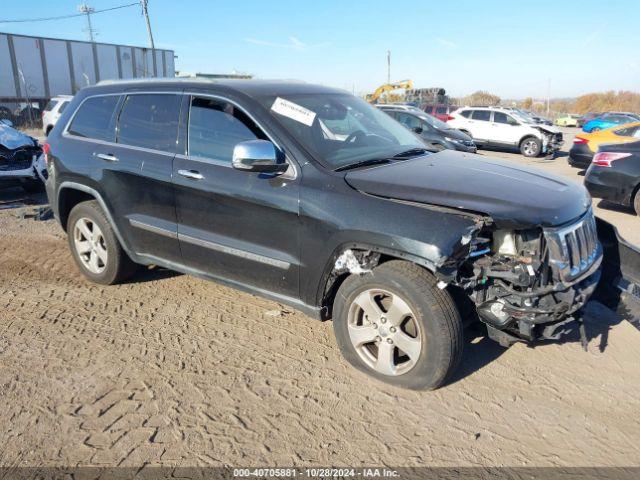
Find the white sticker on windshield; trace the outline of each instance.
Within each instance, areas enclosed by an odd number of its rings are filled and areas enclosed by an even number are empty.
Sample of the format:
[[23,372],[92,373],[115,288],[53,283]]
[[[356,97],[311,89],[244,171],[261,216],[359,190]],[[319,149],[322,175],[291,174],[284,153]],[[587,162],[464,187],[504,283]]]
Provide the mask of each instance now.
[[274,102],[271,108],[274,112],[282,115],[311,127],[316,116],[316,113],[288,100],[278,97]]

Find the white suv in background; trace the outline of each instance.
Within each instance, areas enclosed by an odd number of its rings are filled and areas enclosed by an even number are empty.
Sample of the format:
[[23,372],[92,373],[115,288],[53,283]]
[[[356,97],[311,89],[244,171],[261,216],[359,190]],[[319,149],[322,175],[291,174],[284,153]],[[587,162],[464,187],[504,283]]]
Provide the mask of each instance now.
[[460,130],[472,137],[477,145],[485,148],[498,147],[516,147],[525,157],[538,157],[541,153],[551,157],[563,145],[563,137],[561,132],[555,127],[535,123],[533,119],[515,110],[495,107],[463,107],[451,113],[452,119],[447,122],[452,127]]
[[73,97],[69,95],[61,95],[52,98],[47,104],[42,114],[43,133],[47,136]]

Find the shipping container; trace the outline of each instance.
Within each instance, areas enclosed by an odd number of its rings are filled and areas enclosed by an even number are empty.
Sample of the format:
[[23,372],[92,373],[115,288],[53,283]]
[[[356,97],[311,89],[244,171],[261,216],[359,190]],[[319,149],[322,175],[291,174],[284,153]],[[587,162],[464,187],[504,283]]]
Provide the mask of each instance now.
[[0,109],[13,112],[17,120],[19,112],[28,106],[42,110],[49,99],[58,95],[73,95],[81,88],[105,80],[150,77],[175,77],[174,52],[170,50],[145,48],[133,46],[10,34],[0,32]]

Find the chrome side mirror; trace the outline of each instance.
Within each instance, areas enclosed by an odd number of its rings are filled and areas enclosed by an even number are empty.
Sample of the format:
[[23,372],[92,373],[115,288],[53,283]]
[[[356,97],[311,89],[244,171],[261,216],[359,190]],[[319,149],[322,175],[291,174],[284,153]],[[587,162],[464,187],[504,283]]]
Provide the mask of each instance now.
[[272,142],[265,140],[251,140],[239,143],[234,147],[232,161],[233,168],[240,170],[251,172],[274,173],[284,173],[290,166],[284,161],[283,156],[276,148]]

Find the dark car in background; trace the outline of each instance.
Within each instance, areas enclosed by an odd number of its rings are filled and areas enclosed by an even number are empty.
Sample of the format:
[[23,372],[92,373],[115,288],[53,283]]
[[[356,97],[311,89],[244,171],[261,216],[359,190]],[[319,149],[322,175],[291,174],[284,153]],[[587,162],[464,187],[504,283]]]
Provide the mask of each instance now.
[[422,110],[423,110],[428,114],[444,122],[452,119],[451,113],[458,109],[459,107],[454,105],[440,104],[426,104],[421,106]]
[[436,118],[423,112],[398,108],[385,108],[382,110],[409,129],[413,131],[421,137],[427,146],[427,150],[432,151],[437,151],[448,149],[472,153],[476,153],[477,148],[472,138],[468,135],[450,126]]
[[640,217],[640,142],[633,143],[613,144],[602,145],[594,156],[585,176],[585,185],[593,197],[600,198],[610,202],[627,207],[632,207]]

